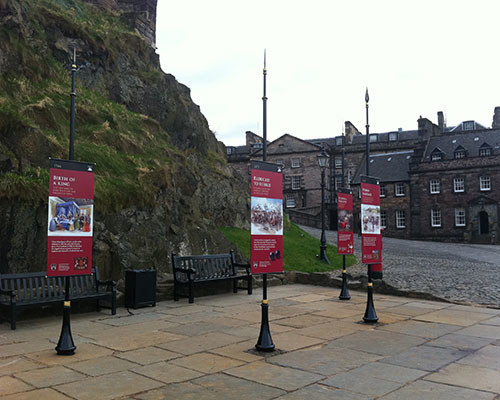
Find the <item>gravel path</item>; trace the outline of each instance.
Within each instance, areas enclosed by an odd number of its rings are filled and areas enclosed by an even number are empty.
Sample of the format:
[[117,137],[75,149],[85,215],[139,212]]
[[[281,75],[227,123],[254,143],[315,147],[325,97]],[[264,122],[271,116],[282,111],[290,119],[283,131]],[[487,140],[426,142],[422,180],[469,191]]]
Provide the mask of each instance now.
[[[395,288],[428,293],[438,297],[453,301],[490,305],[500,307],[500,246],[429,242],[388,238],[383,238],[383,257],[384,281]],[[351,274],[366,273],[366,266],[357,264],[349,268]],[[360,236],[355,235],[355,255],[361,260],[361,240]],[[318,238],[321,234],[321,230],[304,226],[299,226],[305,231]],[[327,243],[336,244],[336,231],[326,231]]]

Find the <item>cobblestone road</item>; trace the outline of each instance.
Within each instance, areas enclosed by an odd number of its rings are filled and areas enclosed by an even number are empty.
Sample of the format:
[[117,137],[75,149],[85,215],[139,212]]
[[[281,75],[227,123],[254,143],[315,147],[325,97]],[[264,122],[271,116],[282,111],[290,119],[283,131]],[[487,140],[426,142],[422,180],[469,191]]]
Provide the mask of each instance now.
[[[429,242],[397,239],[383,237],[383,255],[384,281],[390,285],[399,289],[417,291],[431,294],[446,299],[454,301],[492,305],[500,307],[500,246]],[[361,238],[355,234],[355,255],[361,260]],[[319,239],[321,233],[319,229],[302,226],[300,227]],[[336,244],[336,231],[327,231],[327,243]],[[362,272],[367,269],[361,265],[357,265],[350,268],[351,273]]]

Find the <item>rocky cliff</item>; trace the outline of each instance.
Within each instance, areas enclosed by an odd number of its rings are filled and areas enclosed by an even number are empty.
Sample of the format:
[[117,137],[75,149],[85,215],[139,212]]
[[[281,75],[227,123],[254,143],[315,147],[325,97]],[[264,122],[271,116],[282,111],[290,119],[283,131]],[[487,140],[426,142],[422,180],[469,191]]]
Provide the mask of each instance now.
[[96,162],[95,226],[94,231],[94,260],[107,277],[120,278],[124,269],[154,267],[167,271],[170,251],[189,253],[227,251],[229,247],[215,227],[222,225],[245,226],[248,222],[248,197],[246,184],[235,177],[225,161],[223,144],[216,140],[198,106],[192,102],[189,89],[161,70],[148,29],[155,25],[143,26],[150,16],[139,6],[146,4],[156,9],[156,0],[142,2],[130,0],[0,0],[0,187],[0,271],[45,270],[47,238],[48,157],[68,158],[70,70],[72,50],[76,47],[78,67],[75,160]]

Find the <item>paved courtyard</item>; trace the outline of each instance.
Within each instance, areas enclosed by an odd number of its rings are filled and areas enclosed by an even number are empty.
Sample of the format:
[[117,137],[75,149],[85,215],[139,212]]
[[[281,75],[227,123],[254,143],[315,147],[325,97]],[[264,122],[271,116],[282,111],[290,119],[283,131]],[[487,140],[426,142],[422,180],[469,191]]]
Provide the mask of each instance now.
[[[444,243],[397,239],[383,237],[383,257],[384,281],[396,288],[428,293],[447,300],[489,305],[500,307],[500,280],[498,279],[500,271],[500,246],[450,243]],[[354,239],[356,257],[361,260],[361,238],[355,234]],[[326,231],[327,243],[337,244],[337,237],[335,231]],[[304,226],[300,227],[315,237],[320,237],[321,230]],[[366,273],[366,268],[359,266],[351,270],[356,272]]]
[[251,297],[244,292],[197,298],[191,306],[186,300],[159,302],[156,307],[128,311],[119,307],[117,316],[110,316],[108,311],[72,315],[72,330],[77,350],[75,356],[57,356],[54,349],[59,336],[62,317],[46,317],[19,321],[17,331],[11,331],[7,323],[0,324],[0,397],[7,399],[143,399],[250,400],[347,399],[351,400],[384,399],[489,400],[500,399],[500,310],[375,294],[375,305],[380,321],[375,326],[361,323],[366,303],[366,293],[351,291],[351,301],[338,301],[339,289],[304,285],[287,285],[269,288],[271,333],[277,350],[269,355],[253,351],[260,328],[260,303],[262,291],[258,288]]

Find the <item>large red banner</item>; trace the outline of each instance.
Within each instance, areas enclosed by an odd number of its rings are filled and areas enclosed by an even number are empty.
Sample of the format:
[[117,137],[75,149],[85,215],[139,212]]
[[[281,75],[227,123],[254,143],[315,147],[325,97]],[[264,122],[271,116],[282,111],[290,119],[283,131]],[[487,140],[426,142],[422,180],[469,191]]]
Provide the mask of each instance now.
[[252,161],[251,172],[251,270],[253,274],[272,273],[283,272],[283,216],[282,179],[281,167],[280,165],[257,161]]
[[362,242],[362,262],[365,264],[381,264],[374,267],[375,270],[381,270],[382,254],[382,239],[380,227],[380,188],[378,179],[361,175],[361,220]]
[[347,189],[340,189],[337,193],[338,226],[337,235],[337,249],[338,254],[354,254],[353,243],[353,199],[352,192]]
[[94,164],[64,160],[50,159],[50,179],[48,213],[48,243],[47,276],[83,275],[91,273],[92,263],[93,208],[94,188]]

